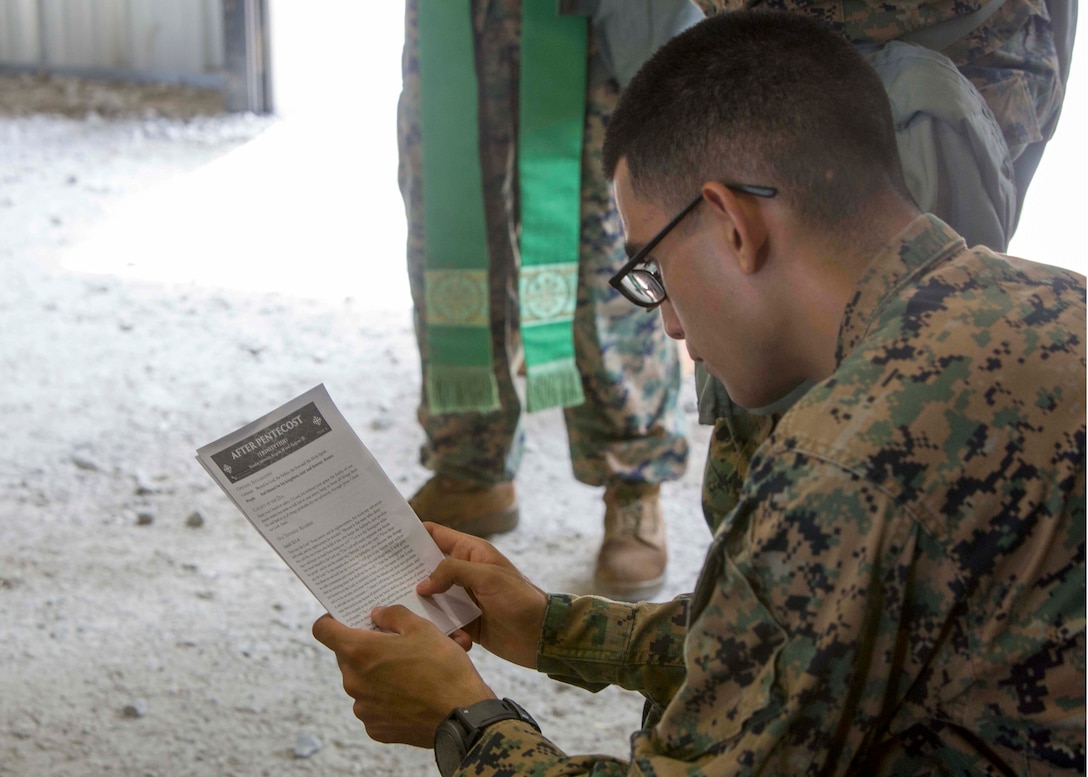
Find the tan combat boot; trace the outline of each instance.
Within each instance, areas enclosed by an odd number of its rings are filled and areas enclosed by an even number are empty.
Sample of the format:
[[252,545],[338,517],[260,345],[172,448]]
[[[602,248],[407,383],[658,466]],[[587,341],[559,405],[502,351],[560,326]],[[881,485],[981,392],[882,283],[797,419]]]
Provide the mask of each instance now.
[[660,506],[658,485],[625,483],[608,485],[604,498],[606,506],[604,540],[598,556],[595,577],[596,586],[601,593],[620,599],[635,601],[654,594],[663,585],[667,558],[665,526]]
[[486,486],[437,474],[426,482],[409,500],[409,504],[421,520],[435,522],[475,536],[484,536],[509,531],[515,528],[520,517],[513,482],[507,482]]

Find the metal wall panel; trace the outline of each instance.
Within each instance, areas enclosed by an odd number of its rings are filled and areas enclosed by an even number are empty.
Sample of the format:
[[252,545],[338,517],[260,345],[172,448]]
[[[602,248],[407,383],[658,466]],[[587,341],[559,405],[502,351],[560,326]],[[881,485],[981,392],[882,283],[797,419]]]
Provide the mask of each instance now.
[[166,76],[182,81],[221,72],[224,66],[223,11],[222,0],[36,0],[0,0],[0,64],[69,72],[80,70]]
[[38,6],[36,0],[0,0],[0,62],[9,63],[37,63],[41,57]]
[[41,34],[44,64],[65,68],[80,67],[103,68],[125,68],[127,64],[125,40],[125,0],[45,0],[39,4]]
[[134,68],[144,70],[187,72],[205,72],[219,69],[223,66],[222,4],[213,0],[172,0],[166,3],[161,0],[155,3],[130,2],[129,21],[130,50]]

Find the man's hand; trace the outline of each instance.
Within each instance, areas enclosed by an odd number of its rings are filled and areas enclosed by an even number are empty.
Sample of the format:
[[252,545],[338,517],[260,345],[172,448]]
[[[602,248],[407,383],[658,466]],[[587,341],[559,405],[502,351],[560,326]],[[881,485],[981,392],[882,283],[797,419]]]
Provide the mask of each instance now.
[[431,623],[401,606],[375,609],[372,620],[383,632],[355,629],[346,626],[326,614],[315,622],[312,629],[314,638],[335,652],[343,678],[344,689],[355,701],[353,713],[364,723],[369,736],[379,742],[407,744],[431,748],[436,728],[454,708],[496,697],[483,681],[465,652]]
[[452,635],[457,643],[463,646],[465,634],[494,654],[525,667],[535,669],[537,664],[537,650],[542,630],[547,602],[547,594],[522,575],[513,564],[486,541],[433,523],[424,523],[426,528],[439,547],[447,556],[428,578],[417,586],[418,594],[428,596],[443,592],[455,584],[465,587],[482,611],[482,616],[466,627],[464,632]]

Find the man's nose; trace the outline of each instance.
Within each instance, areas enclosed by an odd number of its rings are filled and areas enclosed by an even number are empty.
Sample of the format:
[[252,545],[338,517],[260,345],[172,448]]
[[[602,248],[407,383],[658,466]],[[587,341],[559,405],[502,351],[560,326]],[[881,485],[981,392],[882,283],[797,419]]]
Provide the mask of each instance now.
[[677,340],[683,340],[685,336],[684,331],[675,312],[672,307],[670,301],[666,298],[658,308],[661,314],[664,331],[671,338]]

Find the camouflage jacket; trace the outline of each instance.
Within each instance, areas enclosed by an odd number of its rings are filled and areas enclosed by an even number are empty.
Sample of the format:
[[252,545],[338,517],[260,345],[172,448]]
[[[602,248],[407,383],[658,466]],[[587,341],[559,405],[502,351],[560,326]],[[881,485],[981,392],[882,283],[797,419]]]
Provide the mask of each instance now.
[[[1017,161],[1031,145],[1044,143],[1054,134],[1063,101],[1072,45],[1075,10],[1069,11],[1070,0],[1003,0],[994,7],[992,0],[697,0],[696,4],[707,14],[760,7],[811,15],[860,46],[901,40],[936,48],[977,88],[1001,129],[1012,160]],[[1024,160],[1025,169],[1016,173],[1021,199],[1038,159]],[[933,40],[923,37],[936,32]],[[966,27],[957,26],[966,19]],[[939,43],[936,38],[949,38]]]
[[630,762],[597,756],[568,756],[523,723],[508,721],[489,727],[465,761],[460,775],[1007,774],[1083,773],[1085,768],[1085,287],[1082,275],[966,247],[958,235],[933,216],[922,216],[877,255],[844,312],[836,371],[791,408],[755,456],[738,505],[717,532],[691,600],[629,606],[590,597],[552,597],[539,656],[540,669],[583,685],[616,682],[641,690],[664,710],[659,720],[633,735]]
[[[846,0],[694,0],[706,15],[757,7],[807,14],[828,25],[852,41],[882,43],[901,38],[920,29],[929,28],[981,10],[988,4],[987,0]],[[995,12],[943,51],[958,65],[963,65],[1000,50],[1017,33],[1031,16],[1048,17],[1045,0],[1006,0]]]

